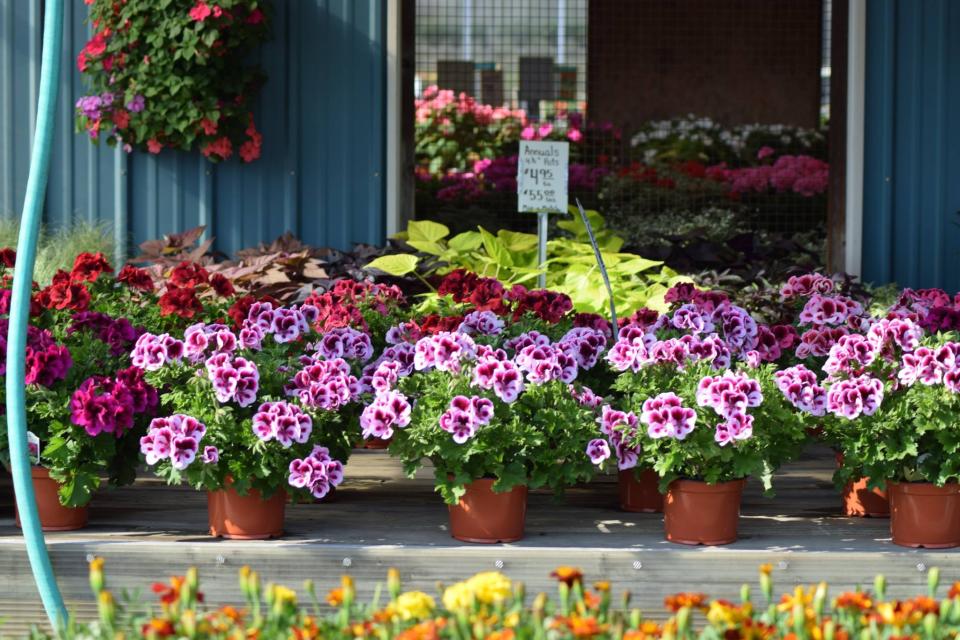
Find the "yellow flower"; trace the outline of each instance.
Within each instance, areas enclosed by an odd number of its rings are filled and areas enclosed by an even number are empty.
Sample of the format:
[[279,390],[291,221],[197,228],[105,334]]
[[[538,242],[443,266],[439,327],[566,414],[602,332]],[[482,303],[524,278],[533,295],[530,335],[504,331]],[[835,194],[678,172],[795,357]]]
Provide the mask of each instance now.
[[752,611],[752,607],[749,602],[739,606],[725,600],[715,600],[710,602],[707,618],[713,625],[722,625],[728,628],[732,628],[750,617]]
[[474,598],[474,594],[467,582],[458,582],[445,589],[442,598],[444,606],[448,611],[455,612],[459,612],[468,609],[473,606]]
[[403,620],[423,619],[429,617],[435,608],[435,600],[424,592],[416,591],[401,593],[397,598],[395,602],[389,605],[392,614],[398,616]]
[[507,577],[498,572],[483,572],[477,574],[470,578],[467,582],[477,601],[483,604],[492,604],[504,600],[510,596],[512,592],[512,583]]

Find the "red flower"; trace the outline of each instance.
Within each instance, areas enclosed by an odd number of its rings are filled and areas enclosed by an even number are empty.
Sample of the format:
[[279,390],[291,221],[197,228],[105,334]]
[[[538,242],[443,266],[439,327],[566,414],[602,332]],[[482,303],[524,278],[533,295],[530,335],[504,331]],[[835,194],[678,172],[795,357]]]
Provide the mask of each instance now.
[[129,126],[130,118],[129,112],[124,109],[119,109],[114,111],[112,119],[117,128],[121,130],[125,129]]
[[102,55],[106,49],[106,34],[109,33],[105,30],[98,33],[87,42],[83,50],[88,56],[95,57]]
[[189,16],[192,20],[202,22],[213,13],[212,12],[210,7],[203,0],[199,0],[195,6],[189,11]]
[[145,270],[129,265],[125,265],[118,274],[117,280],[125,284],[132,289],[148,292],[153,291],[154,287],[153,280],[149,273]]
[[111,273],[113,270],[102,253],[91,254],[86,252],[79,254],[76,258],[69,278],[75,281],[87,281],[92,282],[97,280],[101,273],[106,272]]
[[147,141],[147,145],[148,151],[152,154],[158,154],[162,150],[163,146],[159,141],[154,138],[152,138]]
[[216,134],[218,126],[217,122],[214,121],[207,118],[203,118],[200,122],[200,125],[206,135],[212,135]]
[[224,136],[206,145],[202,150],[202,154],[208,158],[212,155],[216,155],[225,160],[231,156],[233,151],[231,142],[228,138]]
[[466,301],[470,294],[477,286],[480,280],[479,276],[464,269],[456,269],[444,277],[440,283],[437,290],[438,294],[442,296],[450,294],[455,302],[460,303]]
[[248,140],[241,145],[239,153],[243,161],[249,163],[259,158],[261,154],[261,149],[260,145],[251,140]]
[[8,247],[6,248],[0,249],[0,263],[5,267],[11,268],[14,267],[16,258],[16,253],[14,249]]
[[41,290],[37,296],[38,302],[47,309],[69,309],[75,311],[85,311],[90,303],[90,295],[85,285],[71,281],[71,275],[60,269],[54,277],[51,285]]
[[245,21],[249,24],[259,24],[263,22],[264,17],[262,11],[258,8],[250,12]]
[[182,318],[192,318],[195,314],[203,312],[203,308],[200,302],[196,297],[194,288],[180,288],[173,286],[168,286],[167,290],[160,298],[158,302],[160,307],[161,316],[176,315]]
[[182,288],[193,288],[201,284],[205,284],[209,282],[209,274],[200,264],[183,261],[172,270],[169,275],[171,284],[175,287]]
[[478,311],[489,310],[501,315],[506,313],[507,309],[503,299],[505,292],[503,285],[497,280],[492,278],[482,278],[469,294],[468,301],[475,306]]
[[435,314],[431,314],[423,318],[419,324],[420,331],[424,334],[434,334],[440,332],[444,332],[455,331],[463,321],[463,316],[453,316],[443,317]]
[[85,72],[88,63],[85,51],[81,51],[78,55],[76,61],[77,67],[80,72]]
[[210,284],[218,295],[222,297],[228,297],[234,295],[236,291],[232,282],[222,274],[216,273],[209,277]]

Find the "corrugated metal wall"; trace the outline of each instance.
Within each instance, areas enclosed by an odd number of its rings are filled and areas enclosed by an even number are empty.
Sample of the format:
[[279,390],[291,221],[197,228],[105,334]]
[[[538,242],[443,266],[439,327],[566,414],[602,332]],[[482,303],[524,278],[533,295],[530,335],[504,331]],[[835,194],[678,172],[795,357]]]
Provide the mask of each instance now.
[[895,282],[908,287],[943,287],[951,291],[960,290],[960,106],[960,2],[955,0],[869,0],[867,7],[867,59],[865,133],[863,260],[864,279],[875,282]]
[[[84,133],[74,134],[73,103],[85,92],[74,59],[90,35],[83,0],[67,0],[63,68],[52,169],[46,202],[46,220],[54,225],[77,219],[108,222],[116,226],[118,244],[134,243],[205,223],[217,239],[216,248],[228,253],[275,237],[288,230],[311,244],[344,247],[354,242],[382,242],[384,233],[385,38],[385,0],[274,0],[274,39],[254,54],[269,76],[254,114],[264,137],[262,158],[246,166],[236,159],[214,166],[197,153],[130,154],[88,142]],[[42,0],[0,0],[0,216],[18,216],[24,197],[38,83]]]

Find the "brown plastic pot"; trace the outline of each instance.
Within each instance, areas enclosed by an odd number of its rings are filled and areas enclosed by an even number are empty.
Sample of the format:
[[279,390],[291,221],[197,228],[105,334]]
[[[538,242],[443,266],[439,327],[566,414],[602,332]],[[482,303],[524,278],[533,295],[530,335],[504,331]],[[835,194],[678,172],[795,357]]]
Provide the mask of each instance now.
[[620,509],[629,512],[658,513],[663,511],[664,498],[659,489],[660,476],[651,469],[643,469],[638,473],[633,469],[619,471],[618,482]]
[[950,482],[942,487],[927,483],[888,482],[888,488],[890,503],[891,533],[894,544],[909,547],[921,547],[935,549],[956,547],[960,545],[960,484]]
[[508,492],[496,493],[491,489],[495,479],[478,479],[466,485],[466,492],[457,505],[449,505],[449,517],[452,536],[456,539],[467,542],[489,544],[501,542],[513,542],[523,538],[527,500],[527,486],[517,486]]
[[[30,470],[42,531],[68,531],[84,528],[88,522],[88,511],[86,506],[78,507],[65,507],[60,503],[58,494],[59,483],[51,478],[47,469],[34,466]],[[17,527],[21,526],[19,516],[15,505],[15,519]]]
[[668,541],[681,544],[714,546],[732,543],[737,540],[737,529],[742,492],[745,483],[743,479],[728,482],[713,484],[691,480],[676,480],[670,484],[664,503],[665,536]]
[[286,501],[286,493],[282,489],[276,492],[271,498],[264,500],[258,490],[250,489],[246,495],[241,496],[229,485],[222,490],[208,492],[208,515],[210,534],[215,537],[240,540],[254,540],[280,537],[283,532],[284,517]]
[[361,440],[357,447],[358,448],[369,450],[380,450],[387,449],[392,441],[392,438],[386,440],[379,438],[366,438]]
[[[864,477],[846,484],[841,492],[842,507],[843,515],[850,517],[871,517],[884,518],[889,517],[890,511],[887,491],[882,489],[868,487],[869,478]],[[842,466],[844,458],[843,454],[838,452],[836,456],[837,467]]]

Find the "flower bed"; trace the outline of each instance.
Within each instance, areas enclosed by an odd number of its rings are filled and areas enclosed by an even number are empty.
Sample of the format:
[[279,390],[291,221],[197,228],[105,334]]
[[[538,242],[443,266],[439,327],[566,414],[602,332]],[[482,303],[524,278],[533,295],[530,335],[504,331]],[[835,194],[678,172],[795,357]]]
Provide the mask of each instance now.
[[[671,493],[731,490],[730,527],[719,537],[680,535],[676,541],[715,543],[735,540],[739,487],[752,477],[772,496],[775,470],[798,456],[810,437],[824,438],[843,456],[835,478],[839,487],[865,479],[874,487],[891,483],[894,541],[915,546],[960,545],[960,522],[944,521],[943,532],[929,539],[896,532],[911,499],[960,501],[953,416],[960,407],[960,340],[957,335],[960,300],[938,290],[902,290],[892,304],[882,304],[850,281],[813,274],[792,277],[778,288],[730,293],[679,283],[665,291],[658,310],[642,306],[613,326],[599,314],[576,312],[570,296],[456,270],[436,280],[436,290],[412,305],[396,286],[341,280],[287,303],[239,289],[246,285],[190,261],[146,270],[126,265],[115,275],[102,255],[80,254],[70,272],[59,272],[48,287],[34,289],[27,349],[27,407],[34,465],[49,470],[65,507],[83,507],[106,479],[114,486],[132,482],[139,454],[162,478],[211,492],[211,506],[224,494],[275,505],[279,524],[266,534],[280,535],[284,495],[321,500],[343,479],[343,464],[360,441],[383,442],[412,475],[426,458],[434,464],[437,491],[455,511],[478,485],[492,495],[545,487],[560,495],[569,485],[590,480],[599,465],[615,461],[619,470],[655,476],[667,495],[667,536],[675,515]],[[0,279],[8,287],[13,251],[0,252]],[[9,311],[9,289],[0,288],[0,317]]]
[[212,638],[260,637],[275,638],[393,638],[407,640],[440,638],[502,640],[525,638],[583,638],[637,640],[657,638],[746,638],[843,640],[849,638],[954,638],[960,630],[960,582],[941,595],[938,569],[929,570],[927,592],[905,600],[888,599],[886,579],[878,575],[871,590],[847,591],[831,598],[826,583],[796,588],[776,599],[769,564],[760,567],[759,594],[744,584],[738,602],[712,598],[701,592],[677,593],[664,597],[665,621],[631,607],[630,591],[618,592],[607,580],[590,583],[576,567],[558,567],[552,574],[558,583],[555,597],[541,593],[530,599],[522,586],[499,572],[484,572],[442,588],[433,596],[423,591],[405,591],[398,571],[388,570],[385,590],[370,602],[359,601],[354,581],[347,575],[320,600],[313,582],[307,582],[302,600],[295,591],[277,584],[262,584],[257,573],[244,566],[240,571],[240,590],[246,604],[242,607],[204,607],[197,569],[152,586],[160,603],[146,615],[136,603],[118,602],[106,585],[102,557],[90,562],[90,583],[97,600],[98,620],[85,624],[71,621],[59,638],[171,637]]

